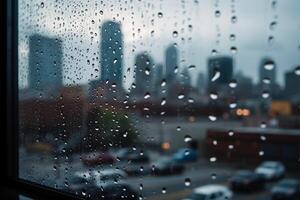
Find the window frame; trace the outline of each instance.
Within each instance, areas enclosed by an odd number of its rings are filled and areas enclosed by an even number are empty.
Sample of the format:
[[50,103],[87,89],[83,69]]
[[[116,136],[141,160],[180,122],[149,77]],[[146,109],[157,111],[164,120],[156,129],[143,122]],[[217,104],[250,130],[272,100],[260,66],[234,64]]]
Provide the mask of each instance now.
[[5,129],[3,131],[4,136],[1,141],[1,153],[3,160],[2,164],[3,170],[1,174],[1,196],[8,197],[7,199],[19,199],[20,195],[35,199],[43,199],[47,200],[60,199],[82,199],[84,198],[74,195],[65,193],[65,192],[52,188],[44,186],[28,180],[20,179],[18,175],[19,164],[18,145],[19,140],[18,139],[18,107],[19,103],[18,94],[19,91],[18,86],[18,0],[5,0],[1,2],[1,10],[3,14],[2,21],[5,27],[4,31],[3,44],[2,46],[4,54],[2,61],[4,68],[3,73],[1,73],[3,83],[4,99],[3,105],[2,103],[4,124]]

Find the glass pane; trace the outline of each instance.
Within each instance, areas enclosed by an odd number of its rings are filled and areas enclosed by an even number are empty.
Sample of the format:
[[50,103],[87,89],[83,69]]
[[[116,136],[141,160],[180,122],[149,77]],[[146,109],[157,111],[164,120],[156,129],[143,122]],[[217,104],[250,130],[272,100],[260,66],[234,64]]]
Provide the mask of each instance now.
[[[288,197],[300,194],[298,185],[300,153],[300,89],[300,40],[299,1],[259,0],[246,1],[228,0],[183,0],[179,1],[169,0],[71,0],[63,1],[19,0],[19,7],[19,159],[19,174],[20,178],[93,199],[179,199],[267,199],[273,197]],[[284,177],[295,184],[283,184],[278,181]],[[249,193],[239,193],[245,190]]]

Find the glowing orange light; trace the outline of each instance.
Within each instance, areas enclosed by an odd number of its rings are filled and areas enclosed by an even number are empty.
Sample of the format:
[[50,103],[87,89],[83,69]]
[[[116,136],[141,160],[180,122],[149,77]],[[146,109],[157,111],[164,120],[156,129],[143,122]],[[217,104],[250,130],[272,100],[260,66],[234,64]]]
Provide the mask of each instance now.
[[162,145],[162,148],[165,150],[169,150],[170,148],[170,143],[166,142],[165,141]]

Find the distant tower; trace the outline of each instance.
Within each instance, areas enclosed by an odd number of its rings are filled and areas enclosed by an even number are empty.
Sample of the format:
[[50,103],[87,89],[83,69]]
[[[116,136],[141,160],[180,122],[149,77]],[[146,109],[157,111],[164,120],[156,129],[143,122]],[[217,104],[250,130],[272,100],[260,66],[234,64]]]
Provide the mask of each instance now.
[[34,34],[29,37],[29,88],[32,90],[36,90],[41,92],[54,91],[63,86],[63,82],[62,73],[62,58],[63,54],[62,49],[62,41],[57,38],[52,38],[38,34]]
[[184,68],[184,69],[181,74],[181,84],[186,87],[190,87],[191,85],[191,77],[189,72],[187,68]]
[[285,72],[285,96],[288,98],[296,97],[297,95],[299,98],[300,94],[300,91],[298,87],[300,84],[300,75],[297,75],[293,69],[292,71]]
[[227,86],[230,81],[232,80],[233,74],[233,59],[230,57],[222,56],[224,57],[213,57],[208,59],[208,90],[218,90]]
[[201,71],[198,75],[196,85],[197,90],[201,96],[202,95],[205,93],[205,87],[206,89],[205,85],[206,85],[205,81],[205,77],[204,73],[201,73]]
[[122,82],[123,52],[123,38],[121,30],[121,25],[118,23],[112,21],[108,21],[104,23],[103,24],[101,28],[101,46],[100,50],[101,60],[101,81],[103,82],[108,81],[115,84],[120,87],[121,85],[122,87]]
[[175,45],[170,45],[166,50],[165,64],[166,68],[166,78],[168,82],[172,82],[172,80],[176,78],[174,72],[175,68],[178,67],[178,59],[179,61],[178,51]]
[[136,67],[135,72],[135,78],[136,88],[134,88],[132,92],[133,92],[134,95],[140,97],[144,96],[147,92],[151,93],[153,89],[153,71],[152,73],[153,67],[152,69],[153,64],[153,60],[151,56],[146,52],[136,55],[135,62]]

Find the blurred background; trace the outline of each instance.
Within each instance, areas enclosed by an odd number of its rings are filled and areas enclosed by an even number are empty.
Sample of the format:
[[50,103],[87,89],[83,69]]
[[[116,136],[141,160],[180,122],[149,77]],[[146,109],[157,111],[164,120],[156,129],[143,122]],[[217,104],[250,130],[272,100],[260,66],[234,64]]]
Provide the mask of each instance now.
[[299,14],[300,2],[293,0],[286,1],[272,0],[235,1],[206,0],[180,1],[165,0],[149,1],[134,0],[120,1],[78,0],[58,1],[20,0],[19,5],[19,177],[92,199],[168,199],[172,200],[241,199],[300,199],[299,169],[300,155],[300,91],[297,87],[300,82],[300,27]]

